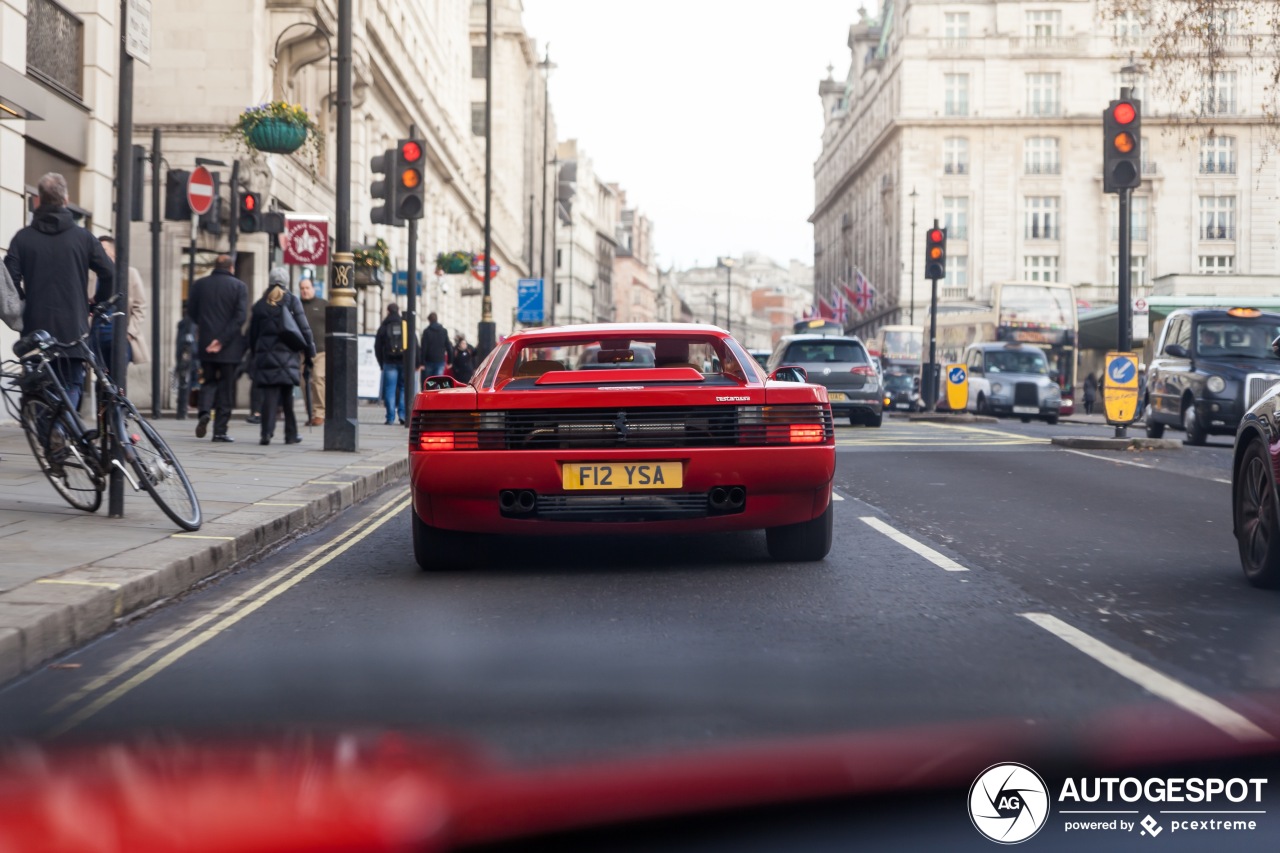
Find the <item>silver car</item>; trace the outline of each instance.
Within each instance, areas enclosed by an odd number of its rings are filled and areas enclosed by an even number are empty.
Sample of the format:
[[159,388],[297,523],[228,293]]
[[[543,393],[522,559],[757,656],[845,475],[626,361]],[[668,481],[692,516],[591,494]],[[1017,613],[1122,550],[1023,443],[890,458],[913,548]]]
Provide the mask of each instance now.
[[1034,418],[1043,419],[1052,424],[1057,423],[1061,405],[1060,387],[1050,378],[1048,362],[1042,350],[1026,343],[972,343],[965,351],[964,359],[968,372],[968,409],[979,414],[1014,415],[1027,422]]
[[836,417],[847,416],[853,425],[862,424],[873,427],[881,426],[883,414],[883,391],[878,373],[866,348],[859,338],[851,336],[809,335],[790,335],[779,340],[765,368],[770,373],[780,367],[799,366],[807,372],[809,382],[826,386],[833,413]]

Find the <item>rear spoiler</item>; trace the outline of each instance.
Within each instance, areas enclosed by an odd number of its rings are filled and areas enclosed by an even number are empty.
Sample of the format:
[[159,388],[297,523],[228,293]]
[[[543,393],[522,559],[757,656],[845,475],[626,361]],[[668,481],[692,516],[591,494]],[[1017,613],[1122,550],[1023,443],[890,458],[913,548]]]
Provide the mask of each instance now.
[[691,367],[669,367],[671,368],[618,369],[566,371],[553,371],[545,373],[536,380],[536,385],[541,386],[586,384],[591,385],[622,383],[633,384],[671,382],[704,382],[704,375]]

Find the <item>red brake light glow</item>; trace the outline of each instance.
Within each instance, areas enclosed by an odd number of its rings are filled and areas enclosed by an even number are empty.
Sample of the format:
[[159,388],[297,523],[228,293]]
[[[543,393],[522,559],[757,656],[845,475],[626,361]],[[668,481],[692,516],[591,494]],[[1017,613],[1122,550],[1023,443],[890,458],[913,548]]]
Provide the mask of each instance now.
[[869,365],[858,365],[851,368],[851,373],[866,376],[875,376],[875,368]]
[[790,427],[790,440],[792,444],[807,443],[822,443],[825,439],[825,434],[823,425],[819,424],[792,424]]
[[419,449],[423,451],[451,451],[455,449],[455,438],[453,432],[424,432],[419,435]]

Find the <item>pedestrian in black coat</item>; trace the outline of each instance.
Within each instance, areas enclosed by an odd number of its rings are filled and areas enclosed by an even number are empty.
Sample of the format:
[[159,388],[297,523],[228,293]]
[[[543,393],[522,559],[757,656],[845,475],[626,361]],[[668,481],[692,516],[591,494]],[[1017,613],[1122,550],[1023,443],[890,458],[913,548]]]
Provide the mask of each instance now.
[[[111,295],[114,266],[97,239],[77,224],[67,205],[69,199],[66,181],[61,174],[47,173],[38,182],[39,205],[31,224],[19,230],[10,241],[4,263],[20,294],[24,295],[23,322],[24,334],[43,329],[60,342],[73,342],[89,331],[88,271],[92,270],[98,277],[94,302],[105,300]],[[78,407],[84,379],[83,357],[73,352],[56,359],[53,366],[71,396],[73,406]]]
[[1089,373],[1083,383],[1083,403],[1086,414],[1092,414],[1097,395],[1097,381],[1093,373]]
[[452,353],[447,329],[439,323],[436,312],[432,312],[427,316],[428,323],[422,334],[421,339],[419,366],[424,368],[426,377],[442,375],[445,367],[451,360]]
[[[262,418],[260,444],[268,445],[273,436],[278,407],[284,406],[285,444],[300,443],[293,405],[293,388],[301,384],[302,375],[301,366],[303,358],[309,362],[315,357],[315,344],[302,303],[279,284],[273,284],[254,306],[250,324],[249,341],[252,352],[251,375],[263,394]],[[281,339],[285,325],[284,314],[286,310],[292,316],[305,341],[302,351],[293,349]]]
[[216,406],[213,441],[234,441],[227,433],[233,401],[236,367],[244,355],[244,341],[242,331],[248,313],[248,290],[246,284],[233,276],[231,256],[224,254],[217,256],[213,273],[193,283],[188,300],[188,314],[198,327],[197,354],[201,362],[202,378],[199,400],[199,419],[196,429],[196,437],[205,437],[212,409]]

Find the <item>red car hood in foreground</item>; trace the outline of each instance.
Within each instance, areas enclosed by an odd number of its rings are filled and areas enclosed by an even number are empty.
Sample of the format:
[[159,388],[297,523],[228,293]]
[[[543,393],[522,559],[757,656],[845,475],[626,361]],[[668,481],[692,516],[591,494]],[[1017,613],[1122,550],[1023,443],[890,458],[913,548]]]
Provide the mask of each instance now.
[[295,735],[273,742],[198,742],[157,735],[87,748],[19,746],[0,753],[0,853],[39,851],[94,853],[174,851],[197,853],[441,850],[616,823],[835,797],[968,787],[979,771],[996,761],[1070,758],[1100,769],[1183,759],[1277,754],[1276,743],[1238,744],[1200,724],[1187,724],[1148,707],[1095,721],[1065,737],[1020,720],[818,737],[567,767],[512,769],[455,744],[400,735]]

